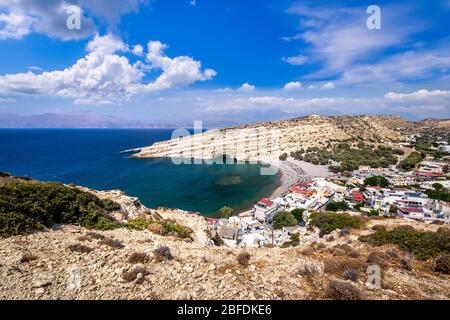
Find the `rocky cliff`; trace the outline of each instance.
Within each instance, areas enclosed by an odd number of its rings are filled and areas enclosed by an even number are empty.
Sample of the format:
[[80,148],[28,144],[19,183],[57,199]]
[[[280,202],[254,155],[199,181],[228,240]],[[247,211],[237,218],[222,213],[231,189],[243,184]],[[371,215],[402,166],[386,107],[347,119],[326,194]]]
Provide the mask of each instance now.
[[133,157],[142,158],[162,157],[212,159],[226,155],[239,161],[271,161],[277,159],[281,154],[296,151],[302,148],[315,147],[325,147],[329,144],[333,144],[346,141],[356,141],[360,140],[377,142],[396,141],[404,139],[399,129],[408,127],[408,122],[396,116],[341,116],[331,117],[313,115],[305,117],[289,120],[259,123],[255,124],[214,130],[198,134],[155,143],[151,146],[137,149]]

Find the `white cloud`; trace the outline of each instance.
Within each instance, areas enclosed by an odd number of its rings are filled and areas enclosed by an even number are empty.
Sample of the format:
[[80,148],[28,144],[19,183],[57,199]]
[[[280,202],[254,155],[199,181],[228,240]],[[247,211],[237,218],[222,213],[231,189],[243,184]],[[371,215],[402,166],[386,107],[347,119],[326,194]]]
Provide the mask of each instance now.
[[255,86],[248,83],[244,83],[238,90],[238,91],[245,92],[250,92],[255,90],[256,88]]
[[426,101],[432,101],[430,100],[437,101],[434,99],[446,99],[450,98],[450,91],[440,90],[433,90],[431,91],[424,89],[409,93],[400,93],[390,92],[385,95],[385,99],[398,102]]
[[298,56],[287,57],[283,57],[282,60],[283,61],[292,65],[303,65],[307,63],[308,62],[308,58],[306,56],[302,55],[296,55]]
[[294,82],[290,82],[286,84],[285,83],[284,89],[287,90],[291,90],[302,89],[302,84],[300,82],[296,81]]
[[98,33],[94,38],[94,39],[89,42],[86,49],[90,52],[95,52],[105,54],[112,54],[116,52],[120,51],[124,52],[129,50],[128,46],[119,38],[111,34],[106,35],[101,37]]
[[450,49],[445,44],[434,49],[425,49],[413,51],[409,51],[391,56],[377,63],[371,64],[357,64],[348,68],[342,75],[339,81],[345,84],[359,84],[366,83],[370,84],[377,83],[389,83],[405,81],[410,79],[415,80],[432,78],[439,74],[443,76],[449,73],[450,67]]
[[284,61],[285,62],[291,64],[295,66],[299,66],[303,65],[308,62],[308,57],[301,54],[299,54],[299,55],[291,57],[284,57],[280,59]]
[[190,3],[191,6],[196,6],[196,0],[191,0]]
[[[140,61],[132,65],[126,57],[116,54],[117,51],[126,51],[129,47],[118,38],[111,35],[97,36],[86,46],[89,52],[84,58],[80,59],[73,65],[63,70],[54,71],[37,74],[32,72],[4,75],[0,77],[0,94],[5,95],[22,94],[45,95],[72,98],[78,104],[93,104],[116,103],[126,100],[136,93],[162,90],[189,85],[195,82],[208,80],[215,76],[216,72],[210,69],[202,71],[200,63],[189,57],[182,56],[173,58],[164,55],[163,50],[166,46],[158,41],[149,42],[147,58],[147,63]],[[143,79],[149,68],[156,71],[162,70],[161,74],[154,82],[144,83]]]
[[328,82],[324,84],[319,88],[326,90],[330,89],[334,89],[335,87],[334,83],[330,82]]
[[139,44],[134,46],[132,51],[135,55],[142,56],[144,53],[144,49],[142,45]]
[[251,112],[269,112],[273,114],[280,112],[287,114],[296,115],[316,113],[347,114],[400,114],[409,116],[414,118],[435,117],[450,117],[450,91],[440,90],[435,90],[431,91],[423,89],[414,92],[404,93],[398,93],[392,92],[388,93],[383,96],[352,98],[330,97],[306,98],[296,98],[271,95],[257,96],[247,97],[243,96],[235,98],[214,99],[204,103],[205,111],[209,113],[220,114],[230,112],[237,114],[245,114]]
[[[123,15],[138,11],[141,6],[151,1],[149,0],[48,0],[43,1],[31,0],[0,0],[0,40],[7,39],[20,39],[31,33],[39,33],[63,40],[69,40],[82,39],[91,36],[97,32],[97,28],[94,23],[93,17],[105,21],[110,29],[114,29],[120,19]],[[77,5],[81,7],[83,12],[83,16],[81,20],[81,29],[69,30],[66,26],[66,22],[69,14],[66,10],[69,5]]]

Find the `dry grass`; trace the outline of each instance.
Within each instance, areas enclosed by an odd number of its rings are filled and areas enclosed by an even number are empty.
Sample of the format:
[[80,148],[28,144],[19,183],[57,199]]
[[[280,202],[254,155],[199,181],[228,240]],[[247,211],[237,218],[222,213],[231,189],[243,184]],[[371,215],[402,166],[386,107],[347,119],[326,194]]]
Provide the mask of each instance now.
[[136,264],[141,263],[143,264],[147,262],[148,260],[148,256],[146,253],[138,252],[134,252],[129,257],[127,261],[132,264]]
[[151,223],[147,228],[149,231],[155,234],[160,235],[164,235],[165,233],[165,229],[163,225],[156,223]]
[[367,257],[367,258],[366,262],[370,265],[377,265],[382,268],[385,268],[389,266],[390,264],[389,259],[389,255],[381,251],[372,251]]
[[117,249],[123,249],[125,246],[119,240],[111,238],[105,238],[98,242],[100,245],[104,245]]
[[89,253],[93,251],[93,249],[87,246],[79,244],[69,245],[68,249],[73,252],[84,253]]

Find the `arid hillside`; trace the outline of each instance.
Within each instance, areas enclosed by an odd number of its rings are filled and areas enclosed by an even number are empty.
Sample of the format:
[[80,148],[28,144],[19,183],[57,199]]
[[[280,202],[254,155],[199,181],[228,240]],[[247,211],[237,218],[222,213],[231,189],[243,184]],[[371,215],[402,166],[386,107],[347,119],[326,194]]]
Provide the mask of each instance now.
[[404,139],[403,131],[409,127],[410,123],[396,116],[339,116],[331,117],[312,115],[306,117],[280,121],[268,122],[254,124],[208,131],[204,133],[157,143],[137,150],[133,157],[145,158],[158,157],[179,157],[209,159],[227,155],[238,160],[247,161],[256,160],[269,161],[277,159],[282,154],[297,151],[301,148],[316,147],[324,147],[346,141],[368,141],[376,143],[391,141],[399,141]]

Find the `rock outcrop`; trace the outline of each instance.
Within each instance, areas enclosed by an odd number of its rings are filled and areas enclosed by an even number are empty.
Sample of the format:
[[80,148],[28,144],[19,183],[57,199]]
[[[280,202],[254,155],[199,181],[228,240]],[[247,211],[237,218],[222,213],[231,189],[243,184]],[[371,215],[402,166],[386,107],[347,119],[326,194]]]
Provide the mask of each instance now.
[[158,142],[148,147],[137,149],[133,157],[142,158],[162,157],[179,158],[211,159],[220,158],[225,155],[232,159],[243,161],[271,161],[279,158],[280,154],[297,151],[301,148],[316,147],[324,147],[328,144],[332,144],[359,139],[377,142],[396,141],[404,139],[400,129],[407,127],[408,122],[396,116],[350,116],[330,117],[313,115],[307,117],[288,120],[260,123],[230,128],[212,130],[190,136],[172,139],[168,141]]

